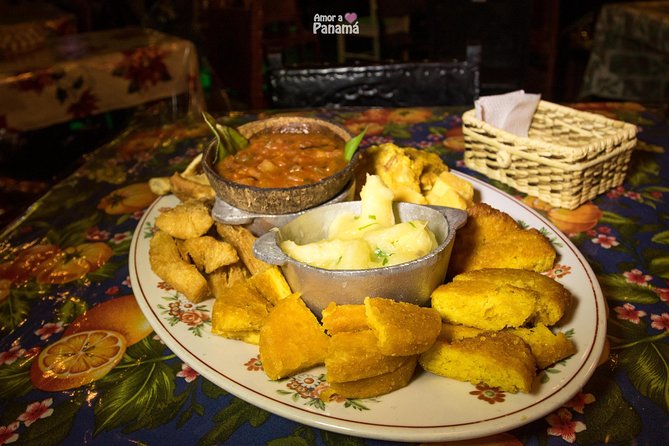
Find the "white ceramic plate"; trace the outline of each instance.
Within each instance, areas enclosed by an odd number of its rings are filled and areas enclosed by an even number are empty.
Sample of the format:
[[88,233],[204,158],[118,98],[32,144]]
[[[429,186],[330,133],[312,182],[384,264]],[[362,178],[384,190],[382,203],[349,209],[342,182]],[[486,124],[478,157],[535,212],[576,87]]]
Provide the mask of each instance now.
[[419,371],[408,386],[395,392],[372,399],[333,401],[324,404],[317,396],[326,384],[323,380],[324,368],[317,368],[283,381],[270,381],[258,366],[258,347],[213,335],[210,330],[211,301],[196,305],[190,303],[182,296],[166,287],[151,270],[148,256],[150,239],[155,219],[163,209],[175,206],[179,200],[172,195],[158,198],[144,215],[134,234],[129,257],[129,265],[133,291],[141,308],[156,332],[178,357],[207,379],[240,398],[277,415],[314,427],[356,436],[397,441],[447,441],[481,437],[509,430],[537,419],[559,408],[579,391],[593,373],[603,348],[606,328],[606,319],[604,299],[594,273],[576,247],[547,220],[514,198],[476,179],[463,175],[473,183],[482,201],[509,214],[524,224],[544,231],[558,251],[557,279],[571,291],[575,298],[574,310],[565,317],[559,329],[570,334],[577,347],[577,353],[538,376],[531,394],[515,394],[501,393]]

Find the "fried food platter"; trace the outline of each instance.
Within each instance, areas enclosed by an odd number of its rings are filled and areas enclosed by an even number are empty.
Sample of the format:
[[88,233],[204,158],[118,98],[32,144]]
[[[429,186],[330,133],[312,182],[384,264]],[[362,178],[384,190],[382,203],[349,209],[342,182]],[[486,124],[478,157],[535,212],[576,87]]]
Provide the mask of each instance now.
[[401,441],[451,441],[481,437],[510,430],[547,415],[564,405],[582,388],[594,371],[604,346],[606,327],[606,310],[603,296],[595,275],[582,255],[566,236],[540,215],[509,195],[477,179],[458,173],[473,184],[480,200],[508,214],[525,225],[539,229],[551,240],[558,253],[554,275],[574,296],[575,304],[558,328],[569,333],[578,350],[576,354],[539,375],[531,393],[511,394],[440,377],[420,370],[406,388],[372,399],[322,401],[318,396],[327,385],[324,381],[324,368],[316,368],[282,381],[270,381],[259,367],[257,346],[213,335],[210,328],[212,300],[194,305],[175,291],[167,288],[151,270],[149,260],[149,243],[156,218],[163,209],[175,206],[180,201],[172,195],[162,196],[154,202],[141,219],[133,236],[129,259],[130,275],[134,294],[142,310],[157,334],[182,361],[208,380],[245,401],[275,414],[309,426],[345,434],[378,439]]

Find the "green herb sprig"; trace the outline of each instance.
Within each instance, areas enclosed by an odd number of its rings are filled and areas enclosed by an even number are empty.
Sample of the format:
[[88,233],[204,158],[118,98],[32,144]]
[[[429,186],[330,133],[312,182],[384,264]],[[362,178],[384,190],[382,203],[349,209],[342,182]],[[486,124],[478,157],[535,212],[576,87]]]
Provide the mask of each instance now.
[[366,133],[367,129],[366,126],[364,130],[357,135],[346,142],[344,149],[344,159],[350,162],[354,155]]
[[231,127],[218,124],[213,117],[208,112],[203,112],[203,118],[215,137],[217,142],[217,155],[214,161],[215,162],[224,158],[229,155],[233,155],[248,146],[249,142],[240,132]]

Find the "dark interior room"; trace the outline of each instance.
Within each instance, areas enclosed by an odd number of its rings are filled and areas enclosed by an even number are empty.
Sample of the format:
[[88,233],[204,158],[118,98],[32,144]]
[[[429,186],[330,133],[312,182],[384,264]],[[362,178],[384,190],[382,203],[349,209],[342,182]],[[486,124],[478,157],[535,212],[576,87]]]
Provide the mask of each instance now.
[[[563,103],[586,99],[599,100],[596,94],[580,91],[592,46],[598,12],[606,0],[593,0],[574,2],[554,0],[454,0],[446,2],[385,0],[328,2],[316,0],[285,1],[237,0],[188,1],[176,0],[93,0],[87,1],[65,0],[42,1],[22,0],[3,0],[0,23],[6,26],[3,48],[7,60],[12,61],[11,51],[28,52],[44,43],[27,31],[24,36],[10,32],[11,27],[34,16],[50,21],[51,35],[68,35],[134,27],[148,28],[193,42],[197,55],[200,85],[209,111],[214,113],[277,107],[273,100],[272,74],[275,70],[305,67],[329,67],[376,64],[466,61],[478,67],[480,96],[521,89],[540,94],[543,99]],[[51,125],[37,125],[28,132],[15,132],[10,125],[0,126],[0,174],[4,214],[1,221],[6,224],[33,197],[44,193],[54,181],[63,178],[79,164],[83,154],[113,138],[139,110],[155,104],[146,102]],[[343,10],[355,14],[360,30],[354,34],[335,34],[314,30],[315,24],[325,24],[314,18],[341,15]],[[307,87],[297,84],[296,88],[309,95]],[[68,90],[64,88],[58,91],[65,99]],[[42,163],[33,162],[37,152]],[[170,114],[178,109],[171,105]]]

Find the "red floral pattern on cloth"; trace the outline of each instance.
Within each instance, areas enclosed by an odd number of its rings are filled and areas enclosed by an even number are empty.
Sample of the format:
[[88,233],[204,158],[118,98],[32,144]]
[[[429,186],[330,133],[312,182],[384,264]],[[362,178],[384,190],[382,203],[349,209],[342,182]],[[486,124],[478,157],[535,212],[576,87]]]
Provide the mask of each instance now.
[[115,67],[111,73],[115,76],[119,76],[130,81],[128,87],[128,93],[131,93],[146,89],[161,82],[171,80],[171,76],[165,63],[164,60],[168,53],[156,46],[149,46],[147,47],[123,52],[123,59]]

